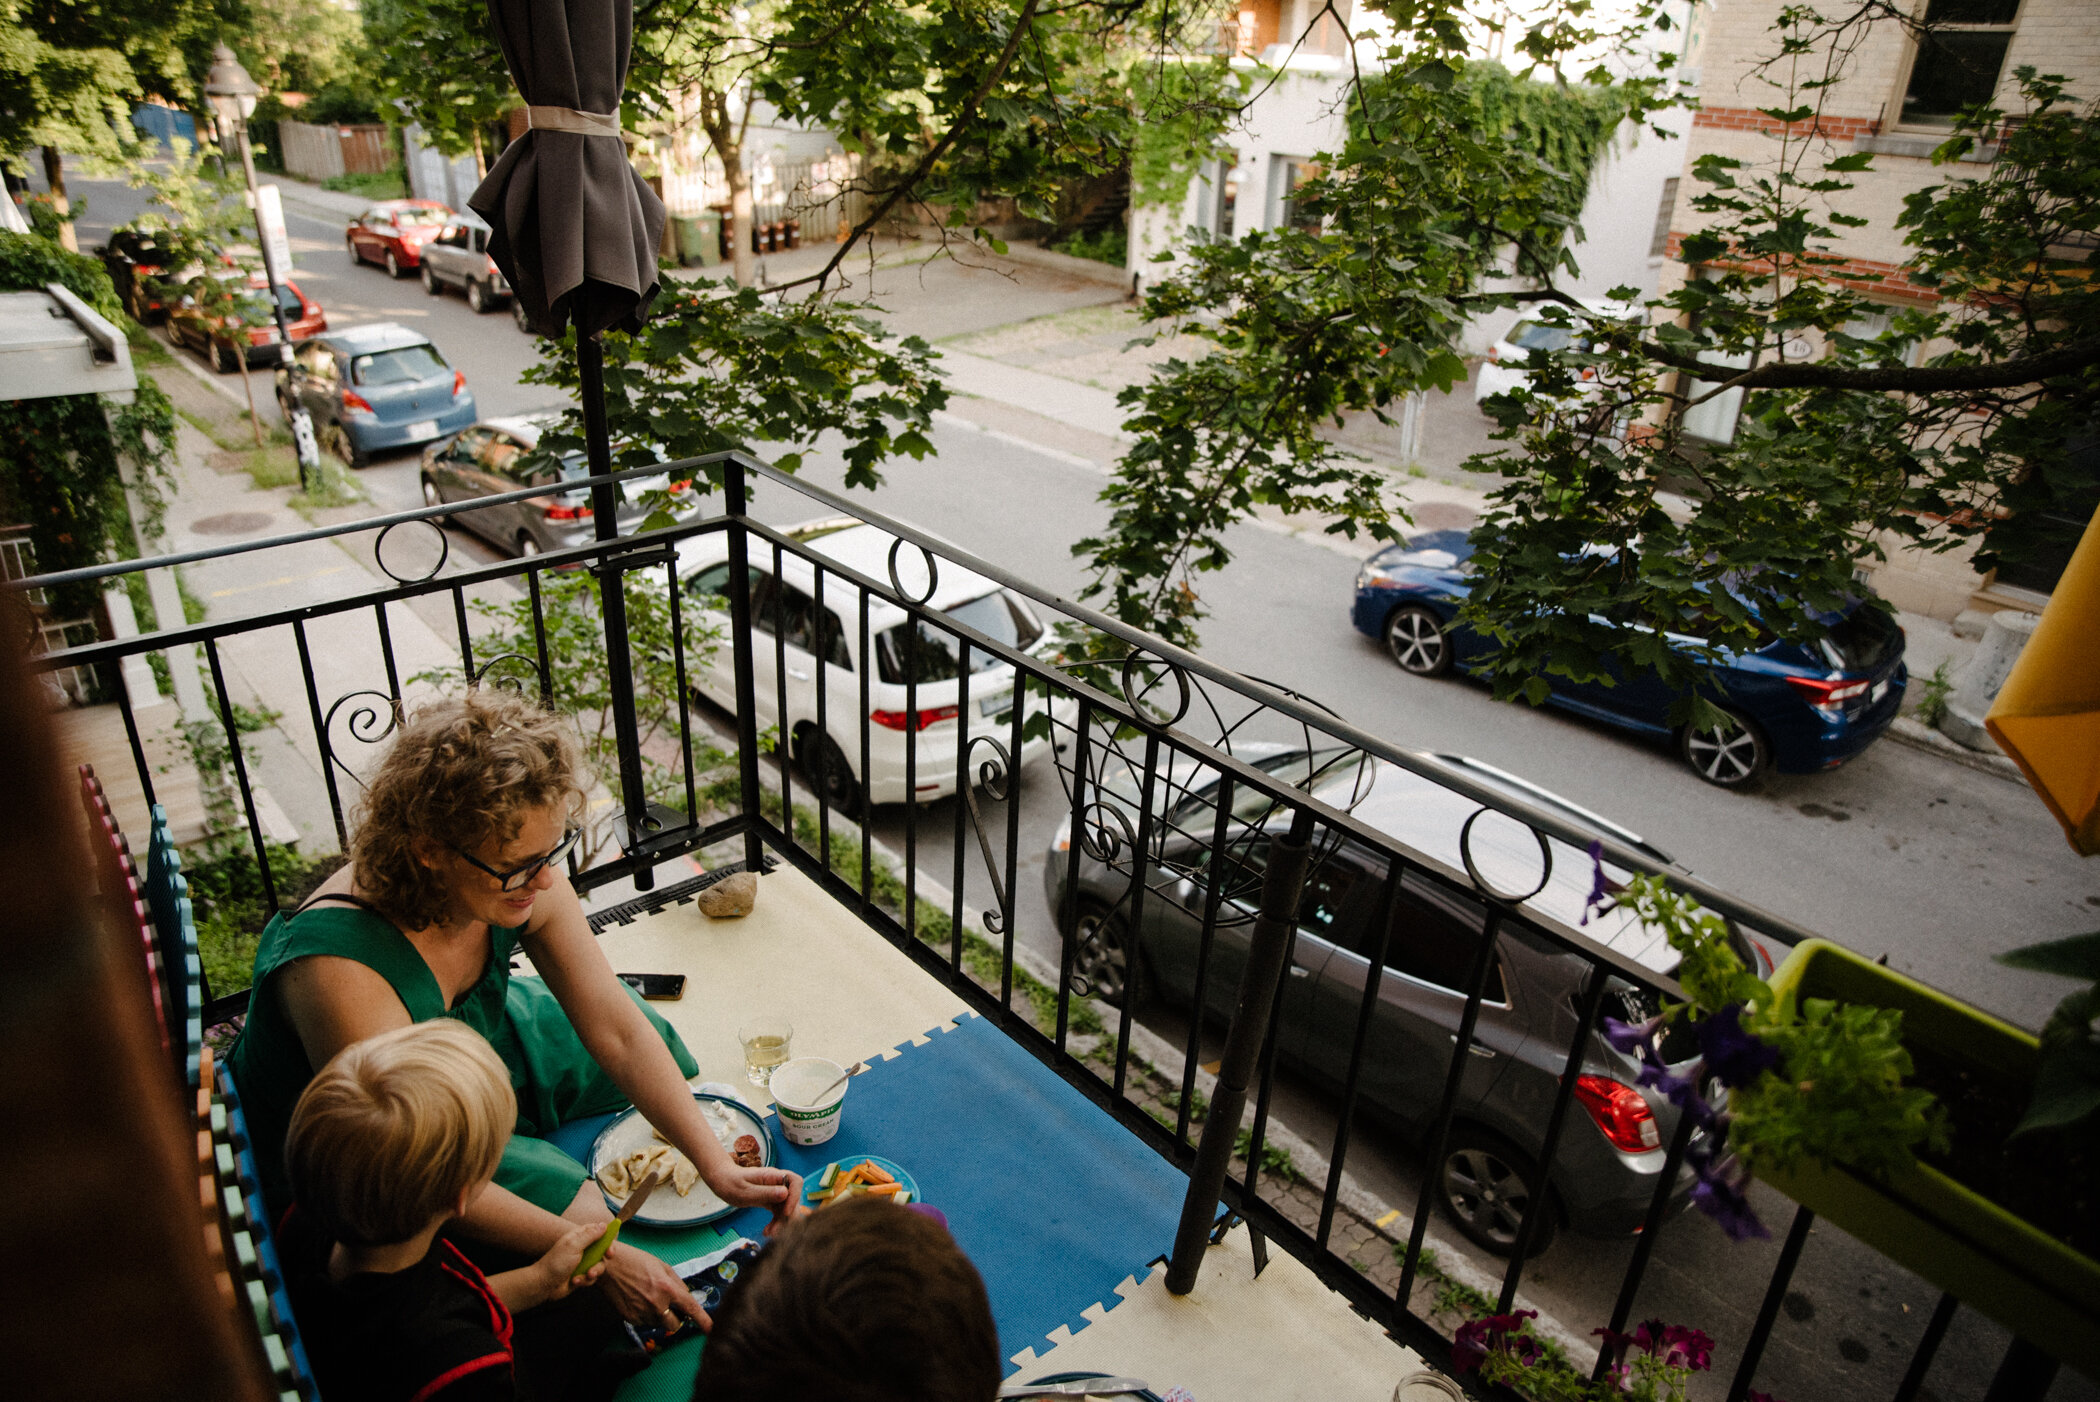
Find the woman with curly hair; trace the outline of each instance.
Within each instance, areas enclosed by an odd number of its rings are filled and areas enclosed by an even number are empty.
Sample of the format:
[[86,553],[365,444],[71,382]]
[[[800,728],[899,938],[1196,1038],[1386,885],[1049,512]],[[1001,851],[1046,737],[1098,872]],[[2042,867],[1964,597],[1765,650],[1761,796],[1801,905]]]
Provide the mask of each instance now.
[[[494,1181],[459,1226],[462,1234],[498,1251],[537,1257],[579,1222],[608,1220],[604,1200],[582,1165],[540,1137],[564,1122],[633,1105],[696,1165],[713,1191],[733,1205],[769,1205],[783,1219],[800,1196],[800,1184],[782,1168],[739,1168],[705,1122],[685,1082],[698,1068],[676,1033],[618,981],[596,943],[562,862],[577,840],[584,800],[576,751],[560,720],[530,702],[497,690],[427,702],[407,718],[366,789],[346,863],[298,911],[272,918],[257,950],[248,1017],[231,1059],[268,1198],[277,1212],[287,1204],[281,1152],[293,1107],[311,1077],[345,1047],[389,1029],[445,1016],[481,1032],[507,1064],[520,1112]],[[669,1265],[634,1247],[615,1245],[604,1281],[609,1299],[635,1324],[667,1327],[702,1313]],[[538,977],[512,976],[515,952],[529,956]]]

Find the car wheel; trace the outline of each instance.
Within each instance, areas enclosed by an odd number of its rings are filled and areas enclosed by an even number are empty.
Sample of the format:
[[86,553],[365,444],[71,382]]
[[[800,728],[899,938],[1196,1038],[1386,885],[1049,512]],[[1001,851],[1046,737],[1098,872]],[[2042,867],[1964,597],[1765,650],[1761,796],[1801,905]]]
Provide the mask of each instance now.
[[543,553],[543,548],[537,539],[528,533],[521,531],[514,542],[516,556],[520,558],[533,558]]
[[1679,734],[1680,757],[1704,780],[1719,787],[1738,787],[1759,778],[1771,767],[1770,747],[1755,723],[1738,711],[1721,706],[1722,723],[1711,727],[1686,726]]
[[1118,913],[1082,900],[1077,914],[1073,970],[1075,981],[1083,981],[1090,995],[1118,1008],[1124,1007],[1129,992],[1131,948],[1125,920]]
[[[1437,1198],[1445,1214],[1470,1241],[1501,1257],[1514,1253],[1525,1214],[1530,1209],[1538,1177],[1536,1165],[1505,1141],[1481,1131],[1454,1126],[1438,1173]],[[1530,1255],[1539,1255],[1550,1244],[1558,1223],[1551,1199],[1534,1229]]]
[[329,426],[325,438],[328,449],[351,469],[361,469],[368,464],[369,459],[358,447],[344,425],[338,422]]
[[846,754],[833,738],[825,734],[817,744],[810,743],[818,737],[814,725],[803,725],[794,732],[793,757],[812,788],[831,809],[845,817],[858,817],[862,810],[862,790]]
[[210,363],[215,371],[222,374],[230,373],[239,368],[233,351],[223,343],[214,339],[209,344]]
[[359,247],[355,240],[346,238],[346,251],[353,266],[362,266],[364,259]]
[[426,261],[421,270],[421,281],[426,294],[433,297],[441,295],[442,287],[436,275],[430,265]]
[[402,273],[401,266],[395,252],[389,247],[384,256],[384,265],[388,275],[392,278],[398,279]]
[[1440,676],[1451,668],[1453,651],[1444,624],[1433,611],[1421,605],[1403,605],[1393,611],[1387,620],[1384,633],[1387,650],[1400,667],[1411,674],[1424,677]]
[[427,507],[436,507],[443,504],[441,495],[433,479],[425,475],[421,480],[421,492],[423,501]]
[[471,310],[477,314],[485,313],[490,308],[490,301],[482,283],[471,280],[467,283],[466,300]]
[[514,323],[520,331],[529,335],[534,333],[527,313],[521,300],[514,293],[511,300],[511,310]]

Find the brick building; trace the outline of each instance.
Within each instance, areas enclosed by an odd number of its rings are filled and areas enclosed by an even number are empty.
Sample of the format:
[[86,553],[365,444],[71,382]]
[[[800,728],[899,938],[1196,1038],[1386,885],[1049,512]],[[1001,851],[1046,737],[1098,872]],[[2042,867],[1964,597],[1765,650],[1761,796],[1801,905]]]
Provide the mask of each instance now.
[[[1889,19],[1873,21],[1821,101],[1820,115],[1782,134],[1818,142],[1829,155],[1873,152],[1872,167],[1851,176],[1853,189],[1832,197],[1834,209],[1869,220],[1863,228],[1840,228],[1822,251],[1841,254],[1871,300],[1890,307],[1931,300],[1933,294],[1905,279],[1906,251],[1895,223],[1906,196],[1962,175],[1930,161],[1959,108],[1989,95],[2010,112],[2019,108],[2014,71],[2025,64],[2065,77],[2079,98],[2100,97],[2100,5],[2093,0],[1916,0],[1915,13],[1933,28],[1923,42]],[[1786,78],[1786,65],[1759,68],[1780,49],[1773,27],[1786,0],[1713,0],[1701,7],[1687,59],[1701,101],[1686,142],[1685,165],[1670,219],[1669,254],[1659,289],[1665,294],[1699,271],[1675,260],[1680,240],[1706,222],[1689,204],[1701,187],[1691,174],[1692,164],[1711,152],[1768,167],[1776,158],[1782,125],[1757,110],[1815,104],[1814,90],[1791,98],[1775,82]],[[1976,571],[1966,547],[1944,554],[1896,549],[1872,577],[1875,587],[1900,608],[1952,620],[1966,609],[2035,608],[2053,584],[2061,562],[2040,561],[2002,579]],[[1686,434],[1718,443],[1732,439],[1742,400],[1738,390],[1687,411]],[[2085,517],[2093,502],[2058,500],[2059,510]],[[1820,77],[1821,60],[1801,60],[1797,75]],[[1970,158],[1978,164],[1991,158],[1988,147]]]

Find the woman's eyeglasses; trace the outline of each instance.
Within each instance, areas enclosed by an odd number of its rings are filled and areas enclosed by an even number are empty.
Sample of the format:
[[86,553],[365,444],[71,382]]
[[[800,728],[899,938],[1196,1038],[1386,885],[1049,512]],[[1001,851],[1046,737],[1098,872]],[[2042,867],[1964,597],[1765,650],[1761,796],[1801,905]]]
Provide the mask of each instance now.
[[502,891],[507,893],[523,889],[534,881],[541,871],[565,858],[578,842],[581,835],[580,828],[570,827],[553,849],[541,856],[508,871],[498,871],[455,844],[448,844],[456,854],[480,871],[497,881]]

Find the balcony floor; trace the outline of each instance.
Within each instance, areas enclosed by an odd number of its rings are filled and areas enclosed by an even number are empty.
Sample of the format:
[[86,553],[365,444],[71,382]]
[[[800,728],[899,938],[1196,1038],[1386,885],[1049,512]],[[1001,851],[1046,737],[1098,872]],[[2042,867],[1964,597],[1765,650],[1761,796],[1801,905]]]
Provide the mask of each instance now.
[[[697,1080],[734,1084],[760,1108],[770,1103],[764,1092],[746,1086],[736,1029],[740,1019],[760,1012],[785,1014],[795,1026],[793,1054],[823,1056],[844,1064],[896,1055],[968,1012],[961,1000],[794,869],[782,866],[761,879],[755,911],[742,919],[712,920],[690,904],[676,905],[602,932],[601,945],[617,971],[686,973],[688,984],[682,1000],[652,1004],[682,1035],[701,1067]],[[1180,1384],[1202,1402],[1249,1397],[1385,1400],[1398,1380],[1424,1366],[1280,1250],[1256,1279],[1246,1231],[1240,1227],[1210,1250],[1197,1291],[1181,1299],[1165,1293],[1163,1265],[1124,1280],[1114,1295],[1084,1308],[1085,1323],[1076,1334],[1063,1326],[1008,1361],[1024,1379],[1067,1370],[1142,1376],[1159,1388]]]

